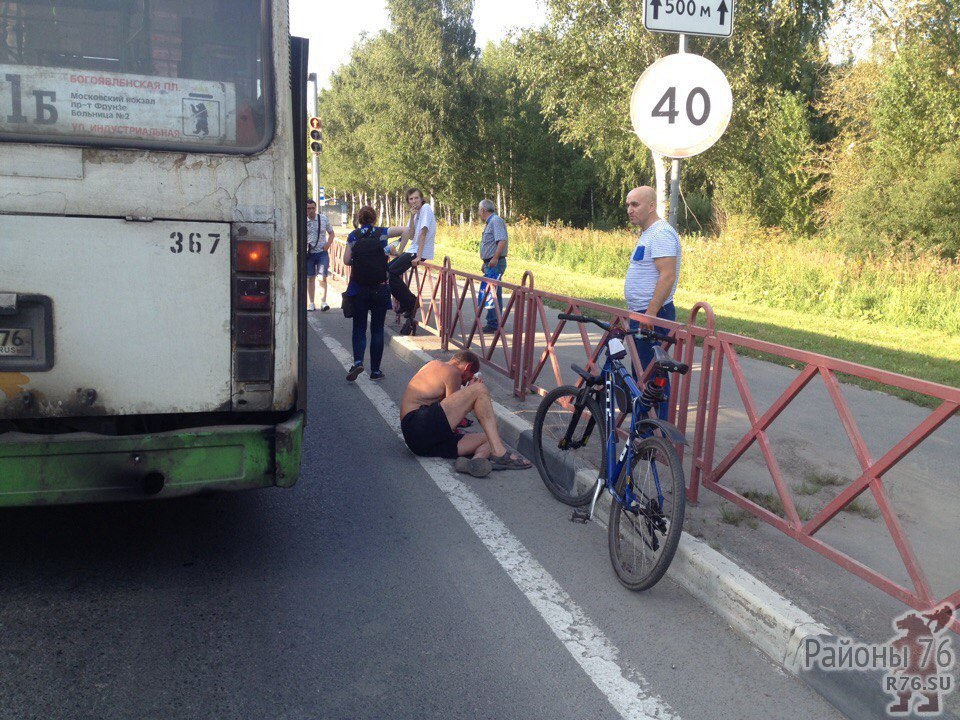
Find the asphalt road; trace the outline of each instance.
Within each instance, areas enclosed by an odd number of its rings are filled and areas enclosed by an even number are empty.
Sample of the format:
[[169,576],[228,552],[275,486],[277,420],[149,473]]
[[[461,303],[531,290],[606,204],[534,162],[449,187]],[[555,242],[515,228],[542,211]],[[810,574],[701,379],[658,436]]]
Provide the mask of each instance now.
[[388,419],[412,370],[388,351],[383,385],[345,383],[342,363],[350,332],[341,315],[316,313],[310,335],[310,404],[302,480],[293,488],[145,503],[3,510],[0,520],[0,718],[572,718],[833,719],[837,714],[812,690],[778,670],[704,607],[667,580],[643,595],[622,590],[610,568],[603,528],[569,523],[567,509],[551,500],[535,472],[503,472],[482,480],[456,475],[442,462],[422,463],[405,449]]

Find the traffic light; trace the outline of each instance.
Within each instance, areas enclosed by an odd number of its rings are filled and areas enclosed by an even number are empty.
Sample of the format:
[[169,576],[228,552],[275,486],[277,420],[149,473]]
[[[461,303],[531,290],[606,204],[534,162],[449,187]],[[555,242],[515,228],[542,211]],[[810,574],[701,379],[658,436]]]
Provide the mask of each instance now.
[[310,149],[315,153],[322,153],[322,122],[320,118],[316,117],[311,117],[309,121],[310,129]]

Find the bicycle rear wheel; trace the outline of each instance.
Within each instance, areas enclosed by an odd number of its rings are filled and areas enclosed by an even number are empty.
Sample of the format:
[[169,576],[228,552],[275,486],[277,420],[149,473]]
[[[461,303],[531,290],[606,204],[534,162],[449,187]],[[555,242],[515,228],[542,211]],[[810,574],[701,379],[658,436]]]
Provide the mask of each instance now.
[[571,386],[560,386],[546,395],[538,407],[533,430],[533,458],[542,479],[549,491],[560,501],[571,506],[586,505],[592,498],[598,477],[604,473],[606,447],[605,418],[596,401],[588,396],[577,407],[578,388]]
[[673,445],[661,437],[648,437],[636,442],[630,472],[623,471],[616,485],[617,498],[612,499],[608,528],[608,540],[611,562],[620,582],[629,589],[636,591],[649,589],[662,578],[674,556],[680,539],[685,509],[685,481],[681,462]]

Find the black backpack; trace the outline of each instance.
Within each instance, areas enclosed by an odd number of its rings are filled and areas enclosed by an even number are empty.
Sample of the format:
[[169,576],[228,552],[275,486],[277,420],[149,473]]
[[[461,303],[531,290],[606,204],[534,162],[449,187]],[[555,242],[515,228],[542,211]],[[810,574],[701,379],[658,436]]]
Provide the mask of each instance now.
[[364,236],[354,242],[352,250],[351,280],[361,286],[374,286],[384,283],[387,279],[387,257],[380,237],[370,236]]

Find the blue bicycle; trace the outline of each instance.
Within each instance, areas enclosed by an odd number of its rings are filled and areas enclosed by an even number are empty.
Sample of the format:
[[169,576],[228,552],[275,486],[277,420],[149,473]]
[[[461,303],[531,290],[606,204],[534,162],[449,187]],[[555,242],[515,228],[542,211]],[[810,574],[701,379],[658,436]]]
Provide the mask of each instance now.
[[[674,556],[681,534],[685,508],[685,477],[675,444],[687,444],[686,438],[675,426],[657,417],[650,417],[650,410],[663,402],[670,373],[687,374],[689,367],[670,358],[659,345],[654,345],[654,367],[642,390],[622,362],[627,353],[624,337],[638,335],[655,343],[674,343],[675,339],[644,329],[626,330],[586,316],[561,314],[561,320],[595,324],[607,333],[604,343],[606,358],[600,375],[592,375],[575,364],[570,367],[585,380],[581,387],[561,386],[546,395],[537,409],[533,432],[534,461],[546,486],[557,499],[576,508],[572,520],[588,521],[605,486],[612,496],[608,530],[609,556],[621,584],[634,591],[647,590],[662,578]],[[620,452],[615,412],[618,404],[630,413],[629,431]],[[589,511],[579,509],[589,503]]]

